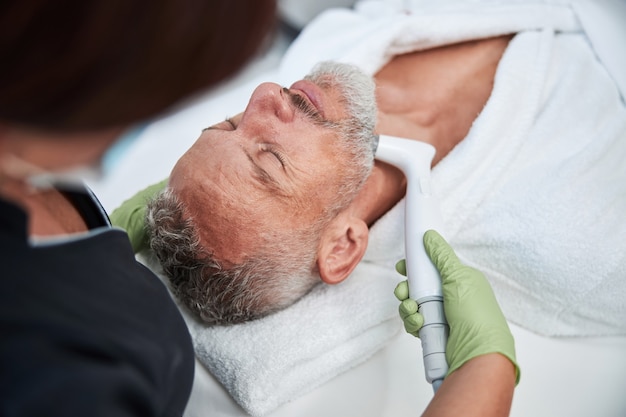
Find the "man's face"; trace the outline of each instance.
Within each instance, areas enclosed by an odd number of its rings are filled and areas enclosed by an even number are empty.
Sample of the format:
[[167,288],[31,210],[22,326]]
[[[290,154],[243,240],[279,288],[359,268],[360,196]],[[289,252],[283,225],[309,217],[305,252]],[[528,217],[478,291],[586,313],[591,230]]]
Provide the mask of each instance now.
[[185,205],[200,231],[203,245],[226,263],[238,263],[266,240],[279,239],[281,235],[312,223],[322,215],[329,204],[336,197],[338,185],[346,163],[345,153],[338,150],[337,141],[342,140],[338,127],[348,116],[347,107],[339,89],[326,85],[320,86],[310,81],[298,81],[288,89],[272,83],[261,84],[253,93],[244,112],[204,130],[194,145],[179,159],[170,176],[170,187]]

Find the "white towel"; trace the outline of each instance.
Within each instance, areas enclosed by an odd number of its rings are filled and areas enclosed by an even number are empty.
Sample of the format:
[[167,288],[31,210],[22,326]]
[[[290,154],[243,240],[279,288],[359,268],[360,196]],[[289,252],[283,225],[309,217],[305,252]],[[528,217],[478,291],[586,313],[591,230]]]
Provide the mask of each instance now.
[[198,357],[243,408],[252,415],[259,416],[266,414],[285,402],[313,389],[337,375],[364,361],[381,348],[400,330],[401,324],[397,316],[397,302],[392,293],[397,281],[397,274],[387,269],[371,265],[358,268],[349,280],[336,286],[319,285],[307,296],[290,308],[263,319],[236,326],[208,328],[192,320],[188,321]]
[[[251,416],[263,416],[285,403],[300,396],[366,360],[383,347],[401,330],[402,324],[397,315],[398,303],[393,294],[394,287],[402,277],[390,267],[365,262],[357,266],[350,279],[333,286],[320,284],[301,300],[287,309],[258,320],[233,326],[205,326],[180,307],[192,336],[197,358],[226,389],[236,402]],[[152,269],[166,283],[162,270],[152,254],[142,253],[137,258]]]
[[[559,35],[547,31],[517,35],[500,63],[492,95],[467,136],[432,172],[433,186],[440,198],[446,227],[445,234],[461,259],[485,272],[508,319],[539,334],[550,336],[594,336],[626,334],[626,221],[626,110],[610,77],[593,57],[593,52],[581,35]],[[397,243],[398,236],[402,234],[403,210],[401,204],[384,218],[386,233],[378,234],[368,249],[370,257]],[[395,255],[401,254],[396,246]]]
[[613,81],[596,59],[583,35],[558,35],[547,32],[522,34],[514,39],[501,64],[492,96],[466,139],[434,169],[433,178],[436,189],[443,195],[444,216],[450,240],[463,259],[487,272],[507,317],[521,326],[545,335],[577,336],[626,334],[626,304],[623,300],[626,288],[626,163],[626,111]]

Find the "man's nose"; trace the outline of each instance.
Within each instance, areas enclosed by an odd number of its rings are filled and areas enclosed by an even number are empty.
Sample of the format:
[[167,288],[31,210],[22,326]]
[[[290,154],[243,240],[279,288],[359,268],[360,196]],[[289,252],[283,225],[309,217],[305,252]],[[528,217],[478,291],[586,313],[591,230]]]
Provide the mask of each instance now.
[[259,112],[265,117],[272,117],[272,115],[283,122],[289,122],[294,118],[295,110],[291,105],[287,95],[279,84],[271,83],[261,83],[254,91],[251,97],[246,111]]

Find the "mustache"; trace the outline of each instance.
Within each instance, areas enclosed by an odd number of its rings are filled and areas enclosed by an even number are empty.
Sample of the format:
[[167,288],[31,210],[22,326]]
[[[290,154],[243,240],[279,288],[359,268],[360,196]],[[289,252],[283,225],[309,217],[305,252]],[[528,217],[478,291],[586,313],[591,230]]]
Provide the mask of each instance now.
[[338,124],[329,120],[324,118],[316,108],[309,102],[301,96],[297,94],[292,93],[288,88],[283,88],[283,92],[286,94],[294,108],[314,123],[323,127],[327,127],[331,128],[339,126]]

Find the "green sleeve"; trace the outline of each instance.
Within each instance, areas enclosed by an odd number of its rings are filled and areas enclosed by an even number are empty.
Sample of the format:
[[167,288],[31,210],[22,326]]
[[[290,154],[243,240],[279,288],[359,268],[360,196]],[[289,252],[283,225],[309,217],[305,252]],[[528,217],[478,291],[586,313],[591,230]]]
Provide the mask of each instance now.
[[132,197],[122,203],[122,205],[114,210],[110,215],[110,219],[113,225],[122,228],[127,231],[130,239],[133,250],[137,253],[144,249],[148,248],[148,242],[145,227],[145,217],[148,202],[162,190],[167,186],[168,178],[158,183],[152,185],[139,192]]

